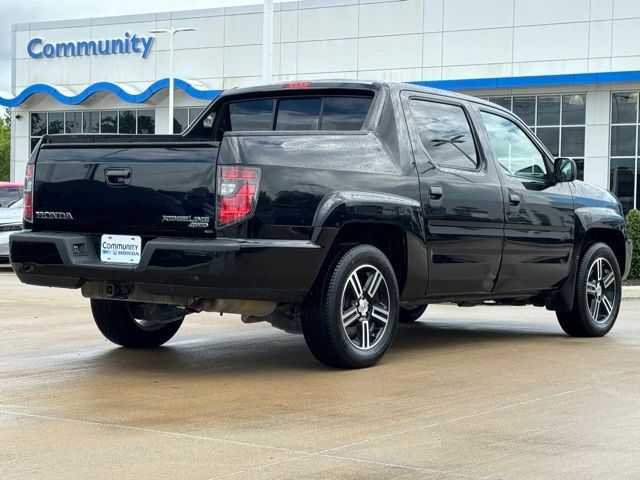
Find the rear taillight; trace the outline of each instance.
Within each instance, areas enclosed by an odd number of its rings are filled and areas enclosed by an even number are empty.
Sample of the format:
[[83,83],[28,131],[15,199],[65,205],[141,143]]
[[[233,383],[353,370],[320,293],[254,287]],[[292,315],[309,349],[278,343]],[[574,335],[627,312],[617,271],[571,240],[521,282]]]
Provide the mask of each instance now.
[[235,166],[219,166],[217,174],[217,225],[221,227],[230,225],[245,219],[253,214],[257,202],[258,188],[260,180],[260,169],[255,167]]
[[34,170],[34,165],[30,164],[26,167],[24,186],[24,198],[23,202],[24,206],[24,217],[25,221],[29,222],[33,222],[33,192]]

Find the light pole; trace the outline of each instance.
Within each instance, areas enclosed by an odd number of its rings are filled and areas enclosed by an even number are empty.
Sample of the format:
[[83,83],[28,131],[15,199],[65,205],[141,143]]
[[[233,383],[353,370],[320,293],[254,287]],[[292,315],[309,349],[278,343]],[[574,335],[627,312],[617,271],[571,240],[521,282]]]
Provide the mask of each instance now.
[[174,76],[173,60],[174,50],[174,35],[179,32],[191,31],[195,31],[195,28],[183,27],[176,28],[172,26],[167,29],[153,29],[148,32],[154,34],[165,33],[169,34],[169,114],[169,128],[168,133],[173,135],[174,131]]

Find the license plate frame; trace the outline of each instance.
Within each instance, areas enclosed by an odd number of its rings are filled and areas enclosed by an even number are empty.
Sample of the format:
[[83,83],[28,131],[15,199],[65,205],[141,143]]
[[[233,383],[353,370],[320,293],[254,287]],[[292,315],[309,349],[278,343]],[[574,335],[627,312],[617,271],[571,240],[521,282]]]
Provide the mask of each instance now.
[[142,240],[140,236],[130,235],[125,235],[103,234],[100,241],[100,260],[104,263],[115,264],[138,265],[140,261],[142,250]]

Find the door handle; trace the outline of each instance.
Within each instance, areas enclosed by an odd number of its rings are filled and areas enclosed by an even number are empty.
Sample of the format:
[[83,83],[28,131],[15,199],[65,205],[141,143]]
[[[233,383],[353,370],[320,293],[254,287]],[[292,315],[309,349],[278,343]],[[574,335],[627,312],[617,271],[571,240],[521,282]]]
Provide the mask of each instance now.
[[510,193],[509,195],[509,199],[510,205],[515,206],[519,205],[521,201],[521,198],[519,194],[514,193]]
[[128,168],[109,168],[105,170],[105,175],[107,184],[111,186],[121,186],[129,184],[132,176],[132,171]]
[[431,186],[429,189],[429,198],[433,200],[439,200],[441,199],[443,195],[443,191],[442,187],[438,186]]

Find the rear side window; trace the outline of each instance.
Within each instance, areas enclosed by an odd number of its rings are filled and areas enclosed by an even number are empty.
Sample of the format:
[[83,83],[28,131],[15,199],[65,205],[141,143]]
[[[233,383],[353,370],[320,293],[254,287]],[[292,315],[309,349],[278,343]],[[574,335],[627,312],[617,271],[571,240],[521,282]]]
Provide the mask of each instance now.
[[315,97],[292,97],[276,99],[249,100],[229,103],[228,108],[228,117],[223,122],[222,131],[269,131],[274,130],[285,131],[356,131],[362,128],[372,102],[372,97],[313,96]]
[[477,168],[478,162],[477,150],[469,122],[462,107],[457,105],[452,105],[413,99],[410,103],[415,125],[421,141],[424,147],[434,163],[440,166],[462,169],[472,170]]
[[229,116],[230,126],[229,130],[242,131],[251,131],[272,130],[275,99],[265,99],[263,100],[254,100],[238,102],[229,104]]
[[371,98],[329,97],[325,99],[323,107],[321,129],[329,131],[334,130],[359,130],[363,125],[369,110],[371,103]]
[[277,114],[276,130],[318,130],[321,115],[322,101],[321,97],[311,99],[280,99]]

